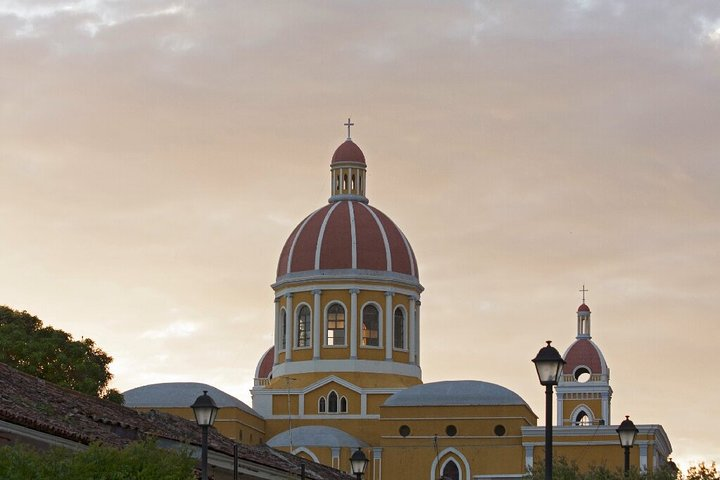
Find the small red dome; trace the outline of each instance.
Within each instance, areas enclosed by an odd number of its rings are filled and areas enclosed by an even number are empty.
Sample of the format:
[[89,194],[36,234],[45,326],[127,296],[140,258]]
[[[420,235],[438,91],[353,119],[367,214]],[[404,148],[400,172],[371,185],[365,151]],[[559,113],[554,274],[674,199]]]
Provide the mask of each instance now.
[[570,374],[574,372],[576,368],[582,366],[586,367],[594,374],[602,374],[607,373],[607,366],[604,358],[598,347],[590,340],[586,339],[578,339],[567,350],[564,355],[564,359],[566,363],[563,368],[563,374]]
[[298,225],[288,238],[282,250],[278,264],[277,278],[297,272],[337,270],[359,270],[387,272],[407,275],[419,279],[417,264],[412,248],[400,229],[381,211],[362,202],[349,200],[333,202],[312,213]]
[[355,163],[363,165],[366,165],[365,157],[361,150],[352,140],[348,139],[339,146],[334,153],[330,165],[340,163]]
[[577,311],[580,312],[590,312],[590,310],[588,306],[584,303],[579,306]]
[[274,361],[274,353],[275,347],[273,346],[265,352],[258,363],[255,374],[255,378],[260,379],[265,379],[271,377],[272,369]]

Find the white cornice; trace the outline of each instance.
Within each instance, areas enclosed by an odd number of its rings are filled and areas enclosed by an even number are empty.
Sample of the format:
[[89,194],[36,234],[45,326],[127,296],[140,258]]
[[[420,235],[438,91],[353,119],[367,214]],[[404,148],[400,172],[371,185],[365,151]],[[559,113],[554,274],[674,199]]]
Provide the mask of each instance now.
[[[597,441],[595,442],[579,440],[575,442],[552,443],[560,445],[613,444],[618,444],[617,431],[618,425],[604,425],[600,426],[553,426],[553,437],[594,437],[603,436],[608,437],[607,441]],[[667,456],[672,453],[672,447],[664,430],[661,424],[636,425],[639,436],[652,436],[655,440],[636,440],[637,445],[649,444],[654,446],[662,455]],[[538,427],[521,427],[523,437],[544,437],[545,433],[545,426]],[[523,442],[523,445],[544,445],[544,440],[536,442]]]
[[281,290],[276,290],[275,294],[276,298],[280,298],[287,294],[292,294],[320,289],[324,291],[343,290],[355,290],[358,294],[360,290],[369,291],[376,291],[383,292],[392,291],[393,293],[405,295],[411,297],[417,298],[419,291],[410,289],[400,287],[396,284],[389,285],[383,284],[350,283],[345,282],[341,283],[308,283],[292,287],[286,287]]
[[[416,293],[422,292],[424,289],[415,276],[395,272],[363,269],[325,269],[321,270],[312,270],[297,272],[287,273],[278,278],[276,282],[270,286],[276,291],[276,295],[279,295],[285,285],[296,283],[324,282],[331,281],[348,283],[365,282],[377,282],[398,284],[407,288],[411,288]],[[307,287],[303,284],[302,291]]]
[[379,361],[371,360],[343,359],[333,360],[314,359],[306,361],[297,361],[285,362],[274,366],[272,370],[272,377],[277,379],[282,376],[287,375],[306,373],[335,372],[349,372],[368,373],[391,374],[416,378],[421,379],[422,371],[418,365],[407,364],[383,360]]

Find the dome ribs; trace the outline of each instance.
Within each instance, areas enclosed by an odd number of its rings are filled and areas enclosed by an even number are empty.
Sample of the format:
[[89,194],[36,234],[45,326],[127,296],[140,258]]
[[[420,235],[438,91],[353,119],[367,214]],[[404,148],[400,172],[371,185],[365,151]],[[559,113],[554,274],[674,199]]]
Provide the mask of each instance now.
[[349,226],[350,222],[349,202],[336,202],[328,213],[321,229],[315,261],[315,269],[339,269],[346,268],[351,264],[353,255],[351,250],[352,238]]
[[288,259],[291,247],[293,242],[292,241],[295,237],[296,233],[300,227],[299,224],[293,231],[284,245],[279,258],[276,275],[278,277],[284,275],[289,272],[288,265]]
[[415,275],[414,260],[411,250],[407,241],[403,235],[391,219],[379,210],[369,207],[375,214],[381,223],[386,235],[391,253],[392,267],[393,271],[410,275]]
[[360,203],[356,203],[355,215],[357,238],[357,267],[360,269],[392,271],[392,261],[387,237],[381,223],[375,214],[367,205]]
[[293,231],[283,247],[278,263],[277,278],[280,279],[286,275],[304,272],[323,272],[355,270],[367,273],[371,271],[405,275],[418,278],[417,264],[411,247],[407,239],[390,218],[379,210],[360,201],[344,200],[330,203],[306,217]]
[[328,205],[310,215],[305,221],[295,238],[293,246],[290,252],[289,259],[288,272],[312,270],[314,265],[318,235],[327,211],[332,207]]
[[351,267],[356,270],[357,267],[357,237],[355,217],[354,208],[352,202],[348,202],[348,208],[350,224],[351,244]]

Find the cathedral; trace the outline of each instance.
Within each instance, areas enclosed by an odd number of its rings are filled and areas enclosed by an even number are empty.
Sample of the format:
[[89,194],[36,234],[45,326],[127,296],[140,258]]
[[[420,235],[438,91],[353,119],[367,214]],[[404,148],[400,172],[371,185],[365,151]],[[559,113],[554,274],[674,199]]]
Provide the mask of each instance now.
[[[468,480],[521,478],[536,464],[544,462],[544,426],[537,426],[538,417],[518,394],[502,386],[477,380],[423,383],[420,359],[422,322],[420,309],[422,289],[418,262],[408,239],[391,219],[368,201],[367,164],[363,152],[351,138],[348,120],[348,137],[335,151],[330,162],[329,202],[304,218],[290,234],[280,253],[274,290],[274,343],[257,362],[251,407],[216,388],[203,384],[181,383],[145,385],[125,392],[126,405],[142,410],[162,410],[192,418],[189,406],[201,390],[208,390],[221,408],[215,427],[226,436],[243,443],[262,443],[348,472],[350,456],[360,447],[370,461],[364,479],[439,479]],[[555,391],[556,419],[553,436],[554,453],[584,466],[604,464],[612,468],[622,466],[623,458],[611,412],[610,370],[599,346],[591,338],[591,311],[584,301],[577,310],[577,338],[562,355],[566,362]],[[639,431],[631,456],[631,464],[648,472],[665,464],[672,448],[661,425],[636,425]]]

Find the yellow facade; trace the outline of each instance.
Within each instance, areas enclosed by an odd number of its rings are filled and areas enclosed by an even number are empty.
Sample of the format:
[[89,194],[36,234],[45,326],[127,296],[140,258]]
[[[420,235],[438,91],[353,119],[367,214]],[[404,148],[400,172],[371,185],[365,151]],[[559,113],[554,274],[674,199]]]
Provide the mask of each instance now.
[[[240,443],[255,445],[263,444],[268,438],[265,430],[266,426],[265,421],[262,417],[246,412],[239,408],[227,407],[219,408],[217,417],[213,426],[222,434]],[[189,407],[157,407],[153,410],[158,410],[190,420],[195,421],[193,410]],[[148,412],[154,409],[153,408],[134,407],[137,411]]]
[[[349,138],[336,150],[331,163],[331,196],[328,204],[306,217],[289,236],[279,259],[276,283],[272,285],[275,300],[274,345],[260,361],[252,395],[257,418],[252,419],[233,413],[221,413],[218,430],[243,442],[260,438],[275,447],[347,471],[351,454],[360,447],[370,461],[364,478],[373,480],[440,479],[464,480],[522,478],[533,465],[544,462],[544,427],[537,427],[537,416],[517,394],[501,386],[479,381],[422,383],[420,340],[422,323],[421,318],[421,287],[417,263],[408,240],[389,218],[369,204],[366,194],[366,167],[364,155]],[[578,338],[565,354],[567,363],[557,389],[556,453],[585,466],[597,464],[619,467],[624,459],[611,420],[609,370],[599,349],[590,338],[590,309],[583,303],[578,312]],[[661,426],[642,426],[637,448],[633,450],[633,464],[647,470],[662,464],[672,448]]]

